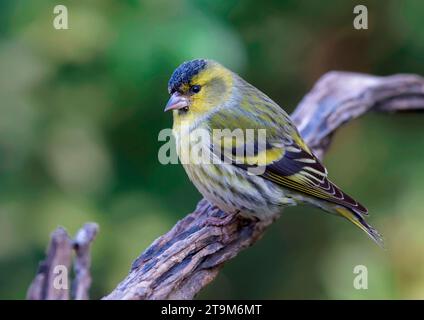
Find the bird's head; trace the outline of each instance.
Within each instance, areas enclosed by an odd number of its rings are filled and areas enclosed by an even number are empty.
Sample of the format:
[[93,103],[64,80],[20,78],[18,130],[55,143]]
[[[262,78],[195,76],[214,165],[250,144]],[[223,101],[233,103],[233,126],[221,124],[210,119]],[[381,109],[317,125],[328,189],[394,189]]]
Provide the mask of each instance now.
[[215,61],[203,59],[197,59],[182,63],[173,73],[168,84],[168,90],[171,96],[165,108],[165,111],[173,110],[174,118],[186,119],[187,120],[194,119],[213,110],[215,108],[221,105],[229,98],[233,84],[233,73]]

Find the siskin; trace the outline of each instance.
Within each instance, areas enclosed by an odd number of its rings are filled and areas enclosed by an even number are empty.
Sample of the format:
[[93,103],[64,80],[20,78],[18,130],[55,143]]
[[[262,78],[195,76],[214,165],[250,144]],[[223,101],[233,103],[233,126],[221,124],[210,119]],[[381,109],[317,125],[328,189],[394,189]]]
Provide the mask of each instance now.
[[[176,140],[178,155],[190,179],[204,197],[223,211],[241,215],[248,218],[266,219],[274,216],[280,212],[282,207],[300,204],[308,204],[345,218],[367,233],[377,244],[382,245],[382,238],[378,232],[364,220],[364,216],[369,214],[367,209],[341,190],[327,178],[327,171],[303,140],[287,113],[266,95],[234,73],[215,61],[202,59],[198,59],[182,63],[173,73],[168,84],[168,89],[171,96],[164,111],[173,111],[173,133]],[[196,154],[191,152],[198,143],[203,144],[202,149],[210,153],[213,161],[197,161]],[[233,135],[216,135],[215,132],[227,132],[255,130],[259,132],[262,128],[265,136],[245,134],[241,137]],[[210,134],[211,139],[192,139],[190,134],[199,129]],[[179,147],[183,142],[189,146],[188,156],[183,156]],[[184,126],[187,134],[182,134]]]

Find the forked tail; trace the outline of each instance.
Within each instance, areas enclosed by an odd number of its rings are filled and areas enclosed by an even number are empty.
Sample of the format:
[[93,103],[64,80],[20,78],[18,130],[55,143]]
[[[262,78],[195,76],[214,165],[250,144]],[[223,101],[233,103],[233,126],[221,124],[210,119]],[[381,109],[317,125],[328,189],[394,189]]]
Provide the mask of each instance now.
[[354,224],[365,232],[366,232],[369,237],[382,248],[384,248],[384,242],[382,237],[380,233],[374,228],[366,222],[364,218],[360,214],[353,211],[347,208],[338,206],[335,210],[342,216]]

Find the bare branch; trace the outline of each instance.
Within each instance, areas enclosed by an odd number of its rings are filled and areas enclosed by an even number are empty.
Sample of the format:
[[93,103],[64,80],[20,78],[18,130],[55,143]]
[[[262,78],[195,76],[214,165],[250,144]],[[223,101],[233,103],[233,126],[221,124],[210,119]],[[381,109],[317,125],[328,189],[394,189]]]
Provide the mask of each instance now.
[[51,236],[51,241],[47,250],[47,256],[45,260],[40,263],[37,274],[30,287],[27,293],[27,300],[69,300],[69,289],[67,289],[66,284],[62,286],[55,285],[55,276],[57,276],[57,266],[64,266],[68,271],[71,264],[72,247],[70,238],[67,233],[63,228],[60,227],[54,231]]
[[74,263],[75,278],[73,284],[73,294],[75,300],[89,300],[89,291],[91,284],[90,266],[91,264],[90,248],[93,241],[98,232],[99,228],[96,223],[86,223],[77,233],[73,242],[73,247],[76,253],[76,257]]
[[[177,223],[166,235],[159,238],[134,262],[129,276],[106,298],[111,299],[191,299],[195,293],[214,279],[222,263],[230,259],[243,249],[249,246],[261,236],[264,230],[272,221],[256,223],[250,220],[241,220],[225,213],[210,205],[206,200],[201,200],[195,211]],[[177,286],[180,290],[174,290]]]
[[40,263],[36,276],[27,292],[27,300],[69,300],[70,296],[69,291],[69,272],[72,260],[72,251],[75,250],[76,256],[74,263],[75,278],[73,284],[73,295],[77,300],[88,299],[88,292],[91,284],[90,267],[90,247],[98,231],[98,226],[94,223],[86,223],[76,234],[75,240],[71,240],[65,229],[59,227],[52,233],[46,259]]
[[370,111],[383,112],[395,112],[424,110],[424,78],[414,75],[396,75],[385,77],[380,77],[363,74],[333,71],[322,76],[312,89],[302,100],[291,116],[308,145],[314,150],[315,154],[321,158],[329,145],[333,132],[344,124]]
[[[195,211],[176,224],[169,232],[159,238],[139,257],[135,260],[128,276],[105,299],[191,299],[205,286],[215,278],[223,264],[237,255],[240,251],[256,242],[273,221],[247,221],[234,217],[211,206],[206,200],[201,200]],[[330,72],[323,76],[299,104],[292,117],[305,140],[321,159],[331,142],[331,137],[337,128],[369,111],[388,112],[424,110],[424,78],[413,75],[398,75],[386,77],[379,77],[363,74],[343,72]]]

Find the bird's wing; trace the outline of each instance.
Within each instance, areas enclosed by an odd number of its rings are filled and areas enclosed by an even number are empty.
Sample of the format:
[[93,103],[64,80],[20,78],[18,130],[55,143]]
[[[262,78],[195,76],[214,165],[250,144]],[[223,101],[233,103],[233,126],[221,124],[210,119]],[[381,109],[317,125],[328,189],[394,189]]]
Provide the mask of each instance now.
[[290,150],[286,150],[284,154],[279,160],[270,162],[266,167],[262,176],[267,179],[281,185],[315,197],[335,203],[351,209],[357,213],[367,215],[368,213],[367,209],[342,191],[328,179],[327,170],[313,154],[313,153],[294,142],[290,145]]
[[[238,129],[245,131],[250,128],[258,132],[259,129],[266,129],[265,142],[261,143],[259,134],[245,135],[244,140],[236,139],[213,139],[213,151],[220,150],[221,159],[229,159],[235,165],[246,170],[258,167],[262,177],[284,187],[349,208],[359,214],[367,214],[367,209],[342,191],[328,179],[326,169],[315,156],[303,140],[287,114],[277,106],[270,106],[266,109],[261,109],[255,113],[238,108],[218,112],[211,116],[209,123],[211,128],[228,129],[233,132]],[[250,153],[247,151],[250,145]]]

